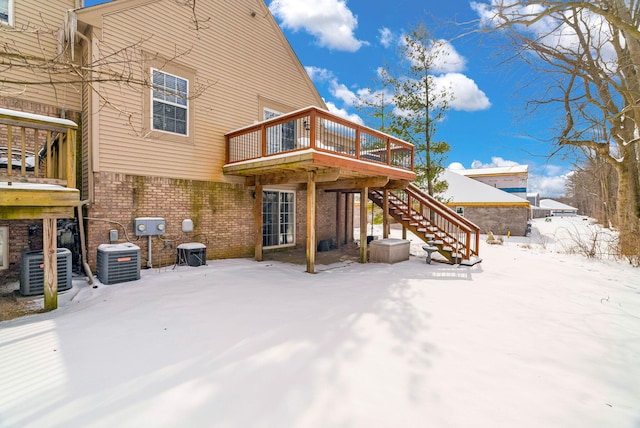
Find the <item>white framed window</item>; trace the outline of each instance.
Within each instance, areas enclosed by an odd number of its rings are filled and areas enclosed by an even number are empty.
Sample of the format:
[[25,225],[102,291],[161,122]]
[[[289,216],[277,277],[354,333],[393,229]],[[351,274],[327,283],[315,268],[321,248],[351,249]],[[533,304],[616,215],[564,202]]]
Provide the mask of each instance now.
[[464,217],[464,207],[462,206],[457,206],[455,209],[456,213],[461,216]]
[[13,0],[0,0],[0,24],[5,24],[13,26]]
[[188,135],[188,80],[172,74],[161,71],[156,69],[152,69],[152,90],[151,117],[153,130],[168,132],[181,135]]
[[8,227],[0,227],[0,270],[8,269],[9,265],[8,254],[8,244],[9,238]]
[[263,247],[267,248],[291,246],[295,245],[295,193],[291,191],[265,190],[263,192]]

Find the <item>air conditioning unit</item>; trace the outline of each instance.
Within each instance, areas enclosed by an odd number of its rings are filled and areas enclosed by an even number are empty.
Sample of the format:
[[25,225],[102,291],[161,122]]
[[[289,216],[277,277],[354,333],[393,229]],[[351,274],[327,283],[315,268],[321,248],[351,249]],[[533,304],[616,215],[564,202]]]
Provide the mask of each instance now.
[[[22,253],[20,281],[20,293],[25,296],[40,295],[44,294],[44,264],[43,251],[26,251]],[[58,292],[68,290],[72,288],[72,254],[70,250],[65,248],[57,248],[57,270]]]
[[140,270],[141,264],[139,247],[130,243],[122,244],[102,244],[98,247],[97,254],[97,278],[104,284],[112,284],[137,280],[140,279]]

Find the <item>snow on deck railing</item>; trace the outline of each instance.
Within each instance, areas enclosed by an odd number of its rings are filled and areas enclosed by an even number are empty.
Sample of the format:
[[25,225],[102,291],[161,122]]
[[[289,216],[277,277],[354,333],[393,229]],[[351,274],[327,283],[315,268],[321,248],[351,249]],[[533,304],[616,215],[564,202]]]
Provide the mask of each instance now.
[[5,109],[0,109],[0,181],[9,182],[29,182],[57,184],[69,187],[75,188],[76,131],[78,127],[73,121]]
[[396,167],[413,171],[414,146],[408,143],[391,136],[367,127],[348,121],[316,107],[309,107],[291,113],[267,120],[227,133],[227,164],[268,157],[290,152],[309,149],[334,153],[346,157]]

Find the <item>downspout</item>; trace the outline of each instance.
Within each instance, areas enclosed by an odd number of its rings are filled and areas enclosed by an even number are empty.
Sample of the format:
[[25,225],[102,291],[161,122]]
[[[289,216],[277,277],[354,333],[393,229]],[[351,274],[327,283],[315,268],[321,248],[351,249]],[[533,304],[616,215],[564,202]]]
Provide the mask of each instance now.
[[88,258],[85,240],[84,221],[83,222],[82,207],[90,202],[86,200],[80,202],[77,206],[77,214],[81,245],[81,259],[84,270],[90,285],[94,285],[94,278],[87,260]]

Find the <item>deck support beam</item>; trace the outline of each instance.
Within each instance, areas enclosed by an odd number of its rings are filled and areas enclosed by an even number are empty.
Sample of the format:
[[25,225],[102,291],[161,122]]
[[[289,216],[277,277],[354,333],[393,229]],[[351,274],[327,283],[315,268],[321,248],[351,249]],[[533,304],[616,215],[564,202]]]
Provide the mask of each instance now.
[[263,186],[259,177],[255,177],[255,185],[254,222],[255,228],[254,232],[255,236],[255,261],[263,261]]
[[55,310],[58,306],[58,297],[57,252],[56,244],[57,236],[57,223],[55,218],[48,217],[43,219],[43,249],[44,281],[44,311]]
[[389,191],[385,188],[383,191],[383,238],[385,239],[389,238],[390,227],[389,218]]
[[367,230],[366,232],[367,224],[367,213],[368,191],[368,187],[361,188],[360,199],[360,263],[367,263]]
[[342,240],[343,232],[342,227],[343,225],[341,219],[341,215],[344,211],[343,210],[343,192],[336,192],[336,204],[335,209],[336,215],[335,220],[336,232],[335,230],[336,236],[336,248],[339,249],[342,244]]
[[350,243],[354,241],[353,231],[354,227],[354,193],[347,193],[345,201],[346,206],[345,209],[345,243]]
[[307,244],[306,248],[307,268],[307,273],[315,273],[316,238],[316,191],[315,172],[309,171],[307,179],[307,217],[306,221],[307,231]]

